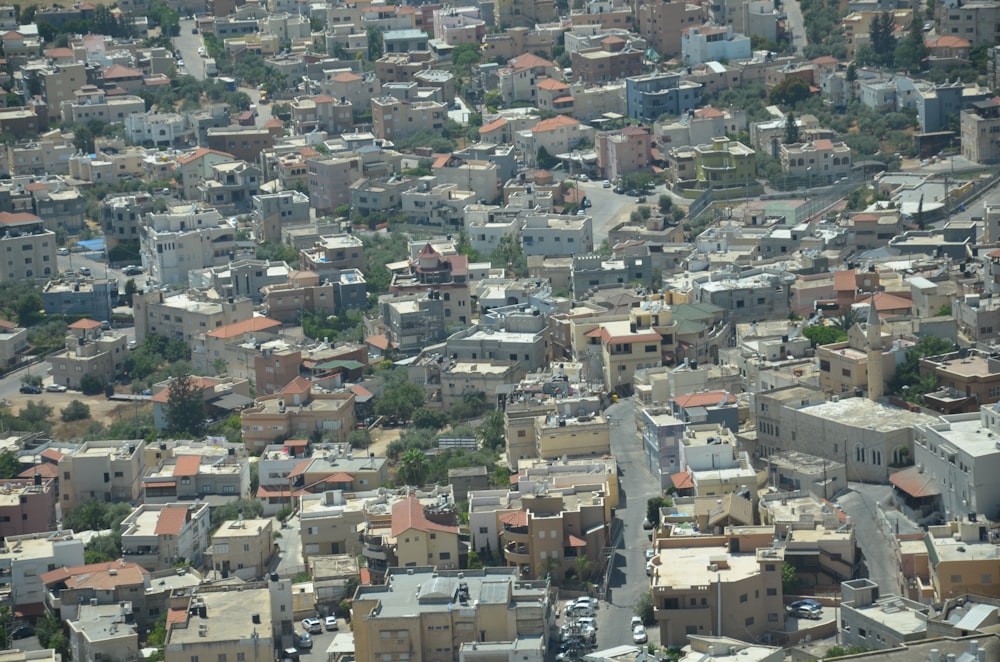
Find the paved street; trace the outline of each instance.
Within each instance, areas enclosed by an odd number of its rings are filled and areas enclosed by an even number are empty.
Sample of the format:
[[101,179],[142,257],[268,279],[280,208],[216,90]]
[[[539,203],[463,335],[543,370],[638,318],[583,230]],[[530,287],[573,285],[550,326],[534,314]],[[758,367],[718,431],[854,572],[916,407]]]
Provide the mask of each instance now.
[[172,39],[176,49],[185,63],[184,71],[197,80],[204,80],[205,76],[203,62],[197,50],[204,45],[201,34],[191,34],[196,23],[194,19],[180,18],[180,34]]
[[[606,238],[610,229],[627,218],[636,207],[634,198],[619,194],[615,194],[611,188],[603,189],[602,180],[583,182],[574,182],[582,193],[586,195],[591,202],[593,206],[587,210],[593,219],[593,229],[594,245],[595,251]],[[648,195],[649,204],[655,204],[659,193]]]
[[855,527],[855,534],[867,567],[867,576],[879,584],[882,594],[897,593],[899,588],[897,581],[897,563],[892,545],[886,532],[879,524],[877,513],[878,504],[885,504],[890,496],[892,487],[885,485],[876,485],[851,482],[850,491],[839,496],[836,500],[847,515],[851,517]]
[[803,50],[808,43],[804,24],[804,20],[798,0],[783,0],[782,7],[787,16],[787,28],[792,34],[792,43],[794,51],[801,54]]
[[277,542],[281,551],[277,571],[281,577],[290,577],[305,569],[301,553],[300,519],[297,514],[288,520],[288,526],[284,528],[277,528],[281,535]]
[[[629,623],[639,596],[648,591],[648,579],[645,573],[645,551],[650,547],[649,533],[642,528],[648,498],[661,495],[657,483],[647,468],[635,422],[636,403],[630,398],[621,400],[607,409],[606,415],[615,421],[611,437],[612,453],[618,461],[620,486],[622,497],[616,513],[623,534],[617,541],[613,570],[610,577],[609,603],[602,603],[598,615],[598,648],[633,643]],[[647,628],[650,642],[659,642],[655,628]]]

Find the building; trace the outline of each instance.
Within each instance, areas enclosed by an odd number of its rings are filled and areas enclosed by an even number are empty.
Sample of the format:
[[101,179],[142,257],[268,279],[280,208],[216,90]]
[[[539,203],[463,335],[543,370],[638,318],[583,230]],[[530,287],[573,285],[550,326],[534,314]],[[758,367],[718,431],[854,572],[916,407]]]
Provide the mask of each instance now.
[[782,630],[785,617],[781,576],[784,550],[771,547],[773,532],[771,527],[734,527],[721,536],[657,536],[654,540],[655,555],[651,564],[651,587],[655,618],[658,626],[661,646],[682,646],[690,634],[715,634],[719,636],[758,636],[770,630]]
[[754,151],[741,143],[725,137],[713,137],[710,144],[673,148],[666,155],[666,160],[672,171],[672,178],[675,185],[684,188],[713,189],[742,187],[748,190],[755,180],[756,164]]
[[39,279],[47,279],[59,271],[56,262],[56,234],[50,230],[45,229],[43,220],[31,213],[23,212],[0,212],[0,225],[5,229],[0,241],[0,251],[7,257],[0,273],[0,281],[33,281]]
[[51,531],[56,528],[56,514],[55,510],[56,496],[55,480],[50,478],[44,479],[40,473],[36,473],[32,479],[9,479],[0,481],[0,537],[7,538]]
[[650,165],[651,159],[651,133],[644,127],[629,126],[620,130],[597,133],[597,166],[604,178],[610,180],[615,180],[623,175],[644,169]]
[[227,163],[219,163],[211,165],[211,175],[196,185],[197,197],[206,204],[230,212],[246,212],[252,210],[253,198],[258,194],[261,183],[261,172],[258,167],[241,161],[235,161]]
[[40,577],[46,572],[57,567],[84,565],[84,542],[70,529],[6,537],[0,551],[0,591],[9,596],[9,601],[15,612],[40,616],[45,612],[45,587]]
[[185,205],[175,207],[164,213],[151,213],[146,215],[140,228],[140,250],[143,264],[148,274],[155,282],[166,285],[188,282],[188,271],[227,264],[234,256],[236,248],[236,230],[227,224],[217,209]]
[[953,6],[946,6],[936,13],[938,35],[958,35],[968,40],[973,44],[995,44],[1000,38],[1000,28],[998,24],[1000,20],[1000,9],[993,2],[975,1]]
[[562,115],[540,121],[530,129],[516,132],[514,138],[515,147],[524,155],[528,167],[538,166],[537,159],[540,150],[544,150],[543,154],[547,152],[551,156],[557,156],[570,153],[575,147],[586,140],[590,139],[594,132],[592,128],[583,124],[576,119]]
[[144,592],[149,581],[149,572],[137,564],[123,562],[118,560],[78,566],[61,567],[44,573],[41,578],[46,590],[46,607],[53,612],[58,612],[61,618],[66,621],[76,620],[81,606],[93,604],[108,605],[117,605],[134,597],[141,602],[142,598],[139,593]]
[[84,375],[96,378],[104,385],[112,384],[116,378],[124,372],[128,349],[128,337],[117,331],[103,329],[102,323],[91,319],[82,319],[69,325],[66,340],[66,350],[50,355],[51,371],[54,383],[76,390],[82,390]]
[[231,303],[227,300],[191,292],[172,294],[161,289],[155,289],[144,294],[136,294],[133,299],[133,312],[136,324],[136,342],[141,343],[148,333],[155,333],[164,337],[184,340],[189,342],[198,335],[222,326],[250,319],[253,315],[252,301],[247,298],[236,299]]
[[563,417],[552,414],[535,418],[536,457],[547,459],[592,455],[601,456],[610,453],[610,428],[607,418],[597,412],[573,417]]
[[266,576],[270,570],[272,557],[275,552],[273,519],[252,519],[244,520],[241,516],[238,520],[225,522],[211,537],[211,546],[206,550],[207,562],[222,580],[233,576],[246,580],[251,580]]
[[826,139],[822,139],[803,143],[791,144],[781,144],[780,155],[783,172],[797,180],[806,182],[806,186],[830,184],[850,175],[852,165],[851,148],[843,142],[836,142]]
[[990,540],[989,523],[982,521],[973,513],[943,524],[928,527],[924,540],[929,561],[929,570],[933,601],[940,602],[969,594],[991,598],[1000,598],[1000,590],[992,579],[1000,555],[995,544]]
[[[554,623],[556,605],[547,580],[523,581],[516,570],[507,567],[457,571],[440,571],[431,567],[421,567],[391,569],[385,584],[359,587],[352,603],[356,659],[373,660],[404,647],[420,659],[457,658],[463,644],[496,644],[507,651],[534,641],[537,648],[547,640]],[[380,632],[393,631],[393,636],[384,639]]]
[[283,388],[278,394],[258,397],[253,406],[240,411],[244,443],[249,450],[261,450],[279,437],[290,438],[308,437],[314,433],[320,433],[338,443],[346,443],[348,434],[355,426],[354,398],[353,394],[337,393],[313,393],[311,381],[298,377]]
[[395,557],[398,567],[417,567],[423,564],[432,564],[438,571],[458,569],[459,565],[459,552],[458,527],[439,523],[427,518],[424,505],[412,493],[405,498],[392,503],[391,520],[391,535],[395,542]]
[[436,101],[417,101],[401,100],[391,96],[372,99],[371,103],[372,115],[372,131],[378,139],[398,140],[421,131],[439,132],[444,126],[444,122],[447,117],[447,105]]
[[152,505],[161,505],[186,501],[208,500],[215,506],[235,498],[245,499],[250,497],[250,477],[249,464],[245,459],[226,453],[224,449],[208,450],[195,455],[176,455],[171,459],[152,465],[143,480],[143,502]]
[[641,40],[636,40],[640,43],[629,43],[621,37],[611,33],[602,39],[597,47],[575,49],[571,53],[571,64],[574,80],[592,84],[602,84],[637,75],[642,74],[645,52]]
[[687,115],[701,104],[701,84],[684,81],[679,73],[669,72],[655,72],[648,74],[626,78],[626,100],[628,117],[649,122],[655,121],[664,115],[676,116]]
[[880,595],[880,586],[869,579],[858,579],[841,583],[842,597],[840,605],[840,636],[845,646],[855,646],[870,649],[890,649],[927,638],[928,606],[894,594]]
[[257,162],[261,152],[274,147],[274,133],[270,129],[263,127],[251,127],[234,126],[230,127],[208,128],[206,145],[210,150],[227,153],[240,160],[250,163]]
[[533,213],[525,217],[521,232],[522,249],[525,255],[568,256],[590,253],[594,249],[593,236],[593,220],[591,216],[545,214]]
[[394,272],[389,289],[390,293],[400,295],[430,292],[436,297],[440,297],[446,327],[457,322],[464,325],[469,323],[472,314],[471,299],[469,288],[469,265],[467,256],[454,254],[442,254],[427,242],[416,256],[405,263],[390,266],[390,270]]
[[291,190],[267,194],[259,194],[252,197],[253,209],[252,218],[254,226],[255,236],[260,240],[281,243],[281,233],[285,228],[310,224],[311,219],[309,205],[309,197],[302,192]]
[[129,115],[136,113],[142,114],[146,112],[145,103],[141,97],[129,95],[123,95],[107,96],[106,92],[93,85],[84,85],[75,91],[74,98],[62,102],[61,109],[61,115],[64,122],[77,123],[86,123],[92,121],[98,121],[104,123],[124,123]]
[[886,383],[894,377],[897,364],[903,355],[902,342],[889,343],[882,331],[882,325],[873,305],[868,306],[868,321],[863,325],[859,323],[849,330],[848,340],[818,347],[816,353],[820,370],[820,387],[825,393],[854,395],[865,394],[871,399],[877,399],[884,394]]
[[74,659],[89,660],[124,660],[135,659],[139,653],[139,638],[133,615],[131,602],[124,601],[117,604],[84,604],[79,607],[76,619],[68,621],[70,652]]
[[689,27],[681,34],[681,50],[683,62],[688,65],[700,64],[708,62],[747,60],[752,56],[750,37],[734,32],[732,25],[723,27],[707,26]]
[[684,32],[688,27],[702,24],[706,17],[705,12],[701,5],[684,2],[652,2],[639,5],[635,10],[638,32],[661,58],[671,58],[681,55],[682,45],[681,39]]
[[960,111],[961,151],[963,157],[977,163],[993,163],[1000,159],[1000,124],[1000,105],[997,98],[989,100],[973,103],[972,108]]
[[971,400],[964,406],[976,410],[979,405],[992,404],[1000,400],[1000,362],[995,358],[977,351],[960,351],[954,353],[921,359],[920,366],[922,374],[935,376],[939,385],[952,393]]
[[[145,470],[145,443],[141,440],[126,441],[88,441],[71,452],[64,453],[58,460],[60,502],[63,515],[86,501],[95,500],[104,502],[121,501],[137,503],[141,495],[141,480]],[[68,565],[80,565],[82,562]]]
[[118,300],[118,284],[116,280],[76,278],[72,280],[64,279],[50,280],[42,290],[43,304],[47,313],[74,316],[85,315],[96,320],[110,320],[112,304]]
[[330,276],[339,271],[365,268],[364,249],[362,241],[353,234],[331,234],[321,236],[312,247],[300,250],[300,258],[304,269],[315,272],[321,276]]
[[163,570],[185,561],[195,567],[201,567],[204,553],[209,545],[210,520],[208,503],[198,502],[194,504],[178,503],[157,505],[145,504],[138,506],[123,521],[121,526],[123,558],[126,562],[136,563],[149,570]]
[[289,579],[276,582],[246,584],[238,591],[223,587],[218,590],[199,588],[197,592],[189,591],[177,600],[182,604],[176,608],[171,602],[170,620],[165,643],[165,662],[190,662],[193,658],[205,660],[218,660],[231,654],[248,660],[268,660],[283,643],[283,635],[291,635],[293,631],[290,585]]

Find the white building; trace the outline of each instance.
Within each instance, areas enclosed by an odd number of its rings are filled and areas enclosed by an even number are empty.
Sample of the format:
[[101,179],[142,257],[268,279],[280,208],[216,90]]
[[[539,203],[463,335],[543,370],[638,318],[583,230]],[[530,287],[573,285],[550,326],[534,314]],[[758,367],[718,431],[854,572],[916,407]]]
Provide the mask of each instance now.
[[200,501],[193,504],[179,503],[156,505],[145,504],[137,507],[122,523],[122,538],[123,557],[127,562],[136,563],[152,571],[161,570],[185,561],[196,567],[201,567],[203,554],[209,545],[210,520],[208,502]]
[[172,208],[165,213],[149,213],[143,220],[140,237],[140,251],[143,264],[150,279],[162,285],[187,282],[191,270],[227,264],[235,252],[236,244],[236,229],[224,223],[224,219],[217,210],[185,205]]
[[752,52],[750,38],[744,35],[734,33],[732,26],[721,27],[713,26],[689,27],[686,32],[682,33],[681,40],[682,58],[685,65],[692,65],[715,61],[733,61],[751,58]]
[[84,565],[84,541],[70,530],[7,537],[0,551],[0,593],[9,593],[11,604],[20,609],[44,609],[45,599],[45,588],[41,580],[42,574],[54,568]]
[[550,215],[530,215],[526,217],[522,231],[522,247],[525,255],[566,256],[589,253],[593,250],[592,218],[588,216],[570,216],[554,214]]

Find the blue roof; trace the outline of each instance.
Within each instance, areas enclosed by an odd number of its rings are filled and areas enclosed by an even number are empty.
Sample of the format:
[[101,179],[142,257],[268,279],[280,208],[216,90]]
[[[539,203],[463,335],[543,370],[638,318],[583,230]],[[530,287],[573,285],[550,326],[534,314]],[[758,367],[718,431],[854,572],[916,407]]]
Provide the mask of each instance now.
[[104,250],[105,245],[103,237],[98,239],[77,241],[77,245],[87,250],[95,251],[100,250]]

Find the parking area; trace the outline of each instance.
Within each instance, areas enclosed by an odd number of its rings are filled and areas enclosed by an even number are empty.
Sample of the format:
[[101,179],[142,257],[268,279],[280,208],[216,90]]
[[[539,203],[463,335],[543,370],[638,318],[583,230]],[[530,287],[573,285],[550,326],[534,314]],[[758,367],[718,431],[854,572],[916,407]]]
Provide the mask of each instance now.
[[559,602],[557,611],[559,631],[559,644],[557,660],[573,660],[582,658],[584,655],[598,647],[598,632],[597,613],[599,609],[598,601],[591,598],[575,598]]
[[[312,643],[312,648],[299,648],[298,653],[301,659],[306,660],[325,660],[327,651],[335,636],[341,632],[349,632],[350,628],[344,619],[337,619],[338,627],[336,631],[326,629],[324,624],[322,630],[318,632],[314,632],[310,635]],[[297,636],[304,632],[301,618],[295,624],[295,631]],[[325,618],[317,616],[322,625]],[[287,656],[286,655],[285,659],[295,659]]]

